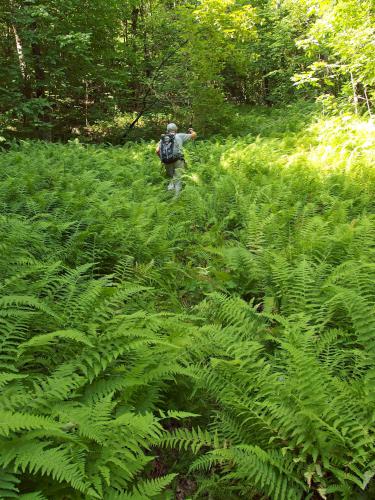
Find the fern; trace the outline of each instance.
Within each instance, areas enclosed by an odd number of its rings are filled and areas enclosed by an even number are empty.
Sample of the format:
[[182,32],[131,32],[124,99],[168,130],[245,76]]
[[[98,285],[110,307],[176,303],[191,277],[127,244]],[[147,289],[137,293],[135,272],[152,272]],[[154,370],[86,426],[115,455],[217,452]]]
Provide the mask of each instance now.
[[286,498],[319,497],[352,499],[362,492],[373,497],[374,445],[374,323],[375,291],[373,194],[375,178],[369,164],[371,141],[360,145],[362,134],[350,137],[365,154],[349,158],[346,145],[348,120],[334,134],[329,120],[298,131],[272,109],[268,112],[278,120],[244,121],[244,133],[261,123],[264,135],[212,140],[195,144],[181,197],[172,203],[161,188],[158,160],[147,143],[106,149],[73,145],[25,143],[0,156],[1,251],[0,348],[0,496],[6,498],[167,498],[179,495],[177,474],[192,478],[196,498]]
[[12,465],[15,471],[23,471],[28,470],[32,473],[36,473],[40,472],[43,475],[49,475],[54,479],[60,482],[65,480],[77,490],[83,493],[93,493],[90,489],[89,483],[84,480],[83,463],[79,454],[72,459],[70,452],[61,447],[51,448],[47,448],[50,443],[37,443],[26,437],[13,439],[13,443],[2,443],[2,454],[0,462],[4,466]]
[[17,486],[20,481],[15,474],[7,472],[6,469],[0,469],[0,494],[2,498],[17,498],[19,491]]
[[170,474],[158,479],[143,481],[137,484],[136,490],[133,494],[139,494],[140,498],[151,498],[155,496],[164,490],[166,486],[168,486],[176,476],[175,474]]

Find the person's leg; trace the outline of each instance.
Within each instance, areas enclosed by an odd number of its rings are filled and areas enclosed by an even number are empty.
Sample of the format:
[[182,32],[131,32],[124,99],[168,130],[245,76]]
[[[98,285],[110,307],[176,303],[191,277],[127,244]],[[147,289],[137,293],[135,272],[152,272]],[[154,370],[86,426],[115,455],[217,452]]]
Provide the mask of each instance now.
[[175,166],[175,162],[170,164],[165,165],[166,173],[167,177],[170,178],[170,181],[168,185],[167,190],[174,190],[174,182]]
[[176,198],[179,195],[182,188],[182,175],[184,174],[185,168],[185,164],[184,160],[178,160],[175,162],[176,164],[174,176],[174,186]]

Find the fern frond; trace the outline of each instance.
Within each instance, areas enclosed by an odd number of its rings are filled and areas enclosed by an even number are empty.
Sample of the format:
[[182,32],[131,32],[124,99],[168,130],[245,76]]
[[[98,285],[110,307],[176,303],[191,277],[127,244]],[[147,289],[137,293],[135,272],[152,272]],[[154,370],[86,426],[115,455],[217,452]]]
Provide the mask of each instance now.
[[26,342],[20,344],[19,348],[21,352],[27,349],[49,345],[52,343],[56,343],[59,339],[66,339],[85,344],[85,345],[93,347],[93,344],[89,341],[87,337],[84,333],[77,330],[59,330],[46,334],[40,335],[36,335]]
[[0,308],[4,308],[6,309],[12,306],[16,306],[19,308],[25,308],[25,310],[34,310],[43,312],[47,315],[59,320],[59,316],[49,307],[42,301],[32,296],[18,295],[8,295],[0,298]]
[[137,483],[133,495],[138,493],[143,498],[151,498],[161,493],[173,480],[178,474],[169,474],[160,478],[152,479],[148,480]]
[[19,471],[24,472],[27,470],[31,473],[38,473],[49,476],[58,482],[65,481],[78,491],[92,494],[89,483],[85,481],[83,458],[77,453],[73,459],[70,452],[62,447],[49,448],[50,442],[41,443],[33,442],[25,438],[17,438],[9,442],[2,442],[2,453],[0,457],[0,463],[6,467],[12,467],[15,472]]
[[27,375],[11,373],[0,372],[0,389],[1,389],[10,382],[17,380],[22,380],[28,377],[27,376]]
[[[265,491],[270,496],[282,500],[299,499],[306,489],[305,484],[294,475],[291,464],[287,464],[285,458],[280,454],[275,453],[271,454],[255,446],[246,446],[242,445],[237,447],[212,451],[211,454],[219,459],[228,462],[233,462],[236,466],[235,470],[227,475],[227,480],[235,480],[248,482],[252,479],[256,485],[261,491]],[[242,483],[241,487],[243,490],[244,486]]]
[[45,417],[28,414],[17,413],[13,413],[2,410],[0,410],[0,436],[9,436],[13,432],[17,432],[21,430],[41,429],[45,430],[58,431],[59,429],[58,424],[51,419]]
[[10,498],[19,498],[19,493],[18,484],[21,482],[17,475],[6,470],[0,467],[0,497],[5,499]]
[[181,450],[186,450],[190,447],[194,453],[197,453],[202,447],[206,446],[210,447],[213,442],[213,437],[206,431],[202,430],[198,427],[192,430],[182,429],[176,429],[170,434],[165,437],[163,437],[158,441],[158,445],[164,447],[175,447]]
[[169,410],[166,412],[159,410],[159,413],[161,417],[161,419],[166,419],[170,418],[172,419],[179,420],[192,417],[198,417],[199,415],[197,414],[183,411]]

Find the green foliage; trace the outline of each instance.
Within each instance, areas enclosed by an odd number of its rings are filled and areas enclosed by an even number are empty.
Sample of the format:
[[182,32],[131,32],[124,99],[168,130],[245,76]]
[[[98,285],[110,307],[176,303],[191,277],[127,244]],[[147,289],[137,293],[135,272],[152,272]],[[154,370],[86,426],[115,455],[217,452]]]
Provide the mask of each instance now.
[[[320,93],[327,93],[339,96],[352,104],[357,113],[360,107],[371,114],[370,103],[373,93],[375,77],[374,66],[371,62],[374,56],[373,40],[375,33],[375,21],[373,5],[372,1],[350,0],[334,2],[321,0],[313,8],[315,18],[309,29],[297,43],[314,60],[303,73],[297,74],[294,79],[299,86],[311,85],[320,89]],[[306,4],[303,0],[297,3]]]
[[373,123],[349,115],[327,119],[299,105],[276,110],[238,112],[234,137],[197,142],[187,148],[188,168],[183,192],[178,200],[171,200],[152,143],[113,148],[85,146],[76,141],[66,145],[24,142],[0,155],[1,252],[0,271],[0,494],[1,498],[170,498],[184,492],[184,477],[193,482],[193,497],[294,499],[319,497],[328,499],[372,497],[375,465],[373,423],[375,342],[374,337],[374,171],[370,168],[374,146]]
[[[107,498],[111,495],[130,494],[151,499],[171,482],[173,474],[150,481],[138,481],[136,476],[154,460],[150,447],[165,433],[156,409],[162,402],[162,388],[184,370],[177,336],[168,340],[168,321],[155,312],[151,275],[147,271],[150,261],[146,253],[139,261],[129,256],[148,246],[150,252],[165,260],[158,230],[155,234],[154,224],[167,208],[139,206],[135,190],[126,181],[113,178],[112,161],[108,160],[106,151],[89,152],[77,145],[67,146],[26,145],[1,157],[3,179],[0,199],[4,210],[1,221],[3,258],[1,263],[2,289],[0,321],[2,328],[0,356],[2,393],[0,399],[0,463],[4,470],[3,498],[11,497],[13,491],[39,491],[57,498]],[[125,192],[118,192],[118,208],[108,198],[112,189],[121,181]],[[92,153],[97,154],[103,169],[101,175],[93,170]],[[133,192],[134,200],[126,209],[121,201],[127,198],[126,190]],[[133,220],[126,229],[122,222],[127,212]],[[133,175],[119,164],[118,175]],[[130,227],[138,225],[140,233],[131,237]],[[24,161],[35,153],[34,161],[26,169]],[[79,171],[86,160],[89,169],[81,177]],[[185,418],[185,414],[171,412],[170,418]]]
[[0,135],[6,138],[38,138],[53,140],[83,137],[85,141],[123,143],[125,130],[139,117],[141,122],[135,128],[134,137],[149,138],[159,134],[166,121],[177,121],[187,127],[193,122],[202,134],[227,133],[231,130],[234,104],[272,105],[292,102],[301,97],[322,100],[329,111],[346,108],[371,116],[374,96],[374,10],[371,0],[200,0],[196,2],[151,0],[91,0],[82,8],[82,0],[2,0],[0,10]]

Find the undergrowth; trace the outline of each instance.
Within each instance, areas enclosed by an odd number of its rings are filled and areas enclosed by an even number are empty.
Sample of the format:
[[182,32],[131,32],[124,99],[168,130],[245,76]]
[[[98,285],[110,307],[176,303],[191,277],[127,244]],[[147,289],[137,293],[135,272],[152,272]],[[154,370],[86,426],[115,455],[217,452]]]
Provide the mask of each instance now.
[[153,144],[128,144],[123,147],[101,148],[73,142],[67,145],[25,142],[0,155],[1,294],[0,303],[0,497],[29,499],[252,498],[290,499],[311,498],[374,498],[375,455],[374,450],[375,275],[374,154],[374,124],[349,116],[324,118],[292,108],[286,111],[242,113],[233,136],[189,145],[184,189],[178,201],[170,198]]

